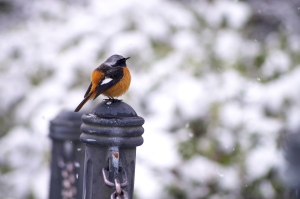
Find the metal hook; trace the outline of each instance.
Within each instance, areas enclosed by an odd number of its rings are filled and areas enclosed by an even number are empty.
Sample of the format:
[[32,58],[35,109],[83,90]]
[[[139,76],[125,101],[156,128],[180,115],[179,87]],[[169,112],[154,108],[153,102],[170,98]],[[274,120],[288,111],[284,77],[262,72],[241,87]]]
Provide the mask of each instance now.
[[[108,175],[109,177],[109,173],[107,168],[103,168],[102,171],[103,177],[105,184],[111,187],[115,187],[115,182],[112,182],[110,181]],[[120,171],[122,174],[122,178],[123,182],[121,184],[119,181],[120,186],[122,187],[126,187],[128,184],[127,174],[125,170],[121,167],[120,166]]]

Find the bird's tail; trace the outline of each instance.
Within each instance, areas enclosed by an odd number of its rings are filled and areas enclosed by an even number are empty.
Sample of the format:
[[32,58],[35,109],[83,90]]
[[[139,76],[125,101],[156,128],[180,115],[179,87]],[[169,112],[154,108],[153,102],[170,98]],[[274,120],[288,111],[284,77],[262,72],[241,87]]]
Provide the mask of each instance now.
[[91,94],[90,94],[86,96],[83,100],[77,107],[74,111],[74,112],[78,112],[90,98],[91,96]]

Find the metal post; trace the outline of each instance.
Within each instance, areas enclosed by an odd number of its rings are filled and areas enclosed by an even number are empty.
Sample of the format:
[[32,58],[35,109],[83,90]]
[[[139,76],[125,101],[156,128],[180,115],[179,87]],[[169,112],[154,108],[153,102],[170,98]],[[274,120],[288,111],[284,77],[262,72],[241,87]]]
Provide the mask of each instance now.
[[142,145],[143,141],[142,135],[144,131],[142,126],[144,123],[144,119],[138,116],[132,107],[125,103],[119,101],[115,102],[109,101],[105,101],[100,103],[88,114],[83,115],[82,118],[83,123],[81,127],[82,133],[80,137],[81,141],[86,144],[84,167],[85,167],[84,175],[83,198],[86,199],[103,199],[116,198],[133,199],[134,180],[136,155],[136,147]]
[[285,156],[287,163],[286,176],[286,180],[289,190],[287,194],[286,198],[295,199],[300,199],[300,155],[299,157],[300,151],[300,134],[298,133],[290,133],[292,132],[286,134],[284,148]]
[[82,114],[68,111],[60,113],[57,117],[50,121],[50,132],[49,136],[52,140],[51,168],[50,186],[49,195],[49,199],[82,199],[83,174],[84,149],[84,145],[79,139],[80,133],[80,127],[82,123],[81,118]]

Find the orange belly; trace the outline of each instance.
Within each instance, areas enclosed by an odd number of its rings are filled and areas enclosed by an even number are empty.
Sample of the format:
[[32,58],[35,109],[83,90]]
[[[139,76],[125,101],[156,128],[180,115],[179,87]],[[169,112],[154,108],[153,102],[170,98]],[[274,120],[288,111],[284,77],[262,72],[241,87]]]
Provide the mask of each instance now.
[[122,67],[124,72],[124,76],[123,77],[118,83],[107,90],[102,94],[104,95],[111,98],[120,96],[124,94],[128,89],[130,85],[131,80],[131,76],[129,71],[127,67]]

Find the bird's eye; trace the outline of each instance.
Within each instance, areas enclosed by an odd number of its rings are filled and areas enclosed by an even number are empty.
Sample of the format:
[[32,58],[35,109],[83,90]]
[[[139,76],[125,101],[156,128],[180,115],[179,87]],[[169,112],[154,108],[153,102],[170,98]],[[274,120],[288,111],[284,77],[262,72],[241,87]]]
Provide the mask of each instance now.
[[127,60],[124,58],[121,59],[117,61],[117,63],[121,64],[125,62]]

